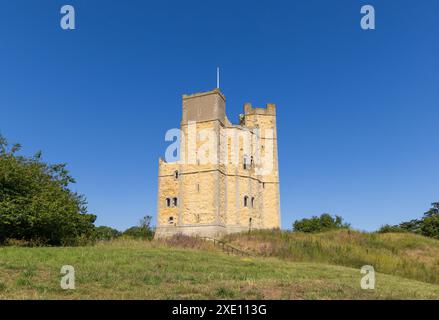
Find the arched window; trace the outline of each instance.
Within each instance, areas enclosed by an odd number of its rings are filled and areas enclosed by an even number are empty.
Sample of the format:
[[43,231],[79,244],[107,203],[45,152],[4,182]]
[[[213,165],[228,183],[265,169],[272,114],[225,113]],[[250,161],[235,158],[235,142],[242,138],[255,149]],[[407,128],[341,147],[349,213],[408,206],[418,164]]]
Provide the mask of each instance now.
[[244,207],[248,207],[248,196],[244,196]]
[[251,207],[254,207],[254,202],[255,198],[253,196],[251,199]]
[[179,172],[177,169],[174,173],[174,178],[177,179],[179,178]]
[[170,198],[166,198],[166,206],[169,207],[171,206],[171,199]]
[[173,199],[173,206],[178,206],[178,200],[175,196]]
[[174,222],[174,217],[172,216],[171,215],[168,219],[169,224],[173,224]]

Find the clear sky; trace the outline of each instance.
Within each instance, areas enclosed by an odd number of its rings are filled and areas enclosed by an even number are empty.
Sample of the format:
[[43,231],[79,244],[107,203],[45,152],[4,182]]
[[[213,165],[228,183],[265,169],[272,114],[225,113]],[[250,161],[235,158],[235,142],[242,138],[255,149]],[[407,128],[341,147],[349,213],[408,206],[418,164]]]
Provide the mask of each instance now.
[[[277,103],[282,223],[283,228],[290,228],[293,220],[326,212],[341,215],[357,229],[373,230],[386,223],[396,223],[421,216],[433,201],[439,201],[439,19],[439,2],[435,0],[410,1],[406,0],[368,1],[347,0],[229,1],[145,1],[99,0],[42,1],[0,0],[0,132],[12,142],[21,142],[27,155],[42,149],[45,160],[52,162],[66,162],[77,183],[72,187],[87,196],[90,212],[98,215],[97,225],[107,225],[122,229],[136,224],[143,215],[156,215],[158,157],[164,155],[168,143],[164,139],[166,130],[180,126],[182,94],[211,90],[216,86],[216,66],[221,67],[221,88],[227,99],[227,115],[235,123],[245,101],[260,107],[270,102]],[[360,26],[360,7],[365,4],[373,4],[376,11],[376,31],[363,31]],[[60,28],[60,7],[69,3],[76,8],[76,30],[65,31]]]

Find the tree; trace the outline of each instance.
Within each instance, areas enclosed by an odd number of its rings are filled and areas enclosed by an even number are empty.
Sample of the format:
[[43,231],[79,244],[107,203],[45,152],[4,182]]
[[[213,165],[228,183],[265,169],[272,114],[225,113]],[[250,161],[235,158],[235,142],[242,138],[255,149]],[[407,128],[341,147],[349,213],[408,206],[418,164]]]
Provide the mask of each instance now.
[[66,164],[48,164],[42,161],[40,151],[34,157],[28,157],[17,155],[21,147],[18,143],[10,147],[4,136],[0,136],[0,243],[9,238],[30,241],[37,241],[43,244],[54,245],[73,245],[89,239],[93,234],[96,215],[88,214],[85,197],[70,190],[69,185],[75,182],[66,168]]
[[151,226],[152,217],[147,215],[141,219],[138,226],[131,227],[124,231],[123,235],[125,235],[134,238],[139,238],[151,240],[154,236],[154,230]]
[[434,238],[439,239],[439,202],[434,202],[436,203],[432,203],[432,208],[424,214],[420,228],[420,233],[425,236]]
[[113,228],[106,226],[100,226],[95,228],[94,237],[97,240],[111,240],[119,237],[123,234],[121,232]]
[[403,222],[398,225],[392,226],[387,225],[382,227],[377,231],[382,233],[389,232],[402,232],[400,231],[416,233],[425,236],[434,238],[439,239],[439,202],[434,202],[436,203],[432,203],[432,208],[425,212],[421,219],[414,219],[407,222]]
[[329,213],[325,213],[320,216],[321,217],[315,216],[309,219],[296,220],[293,224],[293,231],[296,231],[312,233],[321,232],[334,229],[343,229],[350,228],[350,224],[344,223],[342,217],[336,215],[334,219]]
[[387,225],[383,225],[378,231],[380,233],[397,233],[408,232],[408,231],[404,229],[397,225],[393,225],[385,224]]

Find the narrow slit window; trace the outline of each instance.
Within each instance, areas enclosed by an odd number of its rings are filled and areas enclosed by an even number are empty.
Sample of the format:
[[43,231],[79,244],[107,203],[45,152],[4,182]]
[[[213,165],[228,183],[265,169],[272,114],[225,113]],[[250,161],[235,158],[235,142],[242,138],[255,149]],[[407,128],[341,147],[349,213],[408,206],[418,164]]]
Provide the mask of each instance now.
[[243,159],[243,169],[246,170],[248,169],[248,157],[245,155]]

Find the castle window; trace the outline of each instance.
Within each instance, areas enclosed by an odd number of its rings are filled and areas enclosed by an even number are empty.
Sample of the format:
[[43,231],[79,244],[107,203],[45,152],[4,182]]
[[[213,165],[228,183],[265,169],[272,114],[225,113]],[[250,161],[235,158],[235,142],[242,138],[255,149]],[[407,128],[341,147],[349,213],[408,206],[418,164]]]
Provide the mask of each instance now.
[[173,199],[173,206],[178,206],[178,200],[175,196]]
[[200,184],[197,184],[197,192],[200,192]]
[[249,168],[249,160],[248,156],[244,156],[243,161],[243,169],[246,170]]
[[244,207],[248,207],[248,196],[244,196]]
[[169,207],[171,206],[171,199],[170,198],[166,198],[166,206]]
[[174,222],[174,217],[172,216],[168,218],[168,220],[169,224],[173,224]]
[[252,168],[254,163],[253,159],[253,155],[252,157],[251,155],[250,166]]
[[177,179],[179,178],[179,173],[177,169],[174,173],[174,178]]
[[265,189],[265,182],[262,183],[262,188]]
[[254,207],[254,202],[255,198],[253,196],[251,199],[251,207]]

